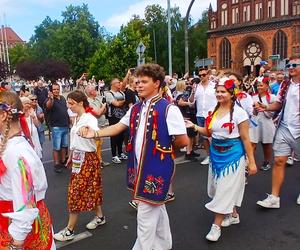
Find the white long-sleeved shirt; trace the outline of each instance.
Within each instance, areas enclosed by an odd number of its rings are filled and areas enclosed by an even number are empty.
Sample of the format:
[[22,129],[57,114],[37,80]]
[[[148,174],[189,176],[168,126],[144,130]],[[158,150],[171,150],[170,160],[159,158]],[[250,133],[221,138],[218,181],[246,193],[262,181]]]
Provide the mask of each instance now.
[[210,80],[208,84],[205,88],[200,82],[197,86],[195,92],[195,99],[197,111],[196,117],[204,117],[206,118],[208,115],[209,111],[213,111],[217,103],[217,101],[215,93],[215,83],[211,81]]
[[15,239],[21,241],[25,239],[32,229],[32,225],[39,212],[38,208],[29,208],[25,207],[22,211],[17,211],[24,206],[22,191],[21,173],[18,164],[18,160],[22,157],[26,160],[31,170],[36,201],[43,200],[47,189],[47,181],[43,165],[36,153],[24,137],[18,136],[8,140],[7,145],[2,157],[4,163],[7,169],[5,173],[1,178],[0,187],[0,199],[5,200],[12,201],[14,212],[8,213],[3,213],[2,215],[10,218],[11,220],[8,230],[11,236]]

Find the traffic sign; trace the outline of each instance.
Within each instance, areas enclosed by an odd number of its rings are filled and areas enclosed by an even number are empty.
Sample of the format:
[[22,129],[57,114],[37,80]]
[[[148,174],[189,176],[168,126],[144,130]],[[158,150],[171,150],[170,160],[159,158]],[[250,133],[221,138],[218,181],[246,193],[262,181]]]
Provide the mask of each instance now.
[[269,58],[271,60],[279,60],[280,59],[280,55],[278,54],[274,55],[270,55]]
[[136,53],[139,55],[145,54],[144,53],[146,49],[146,46],[141,42],[140,42],[136,50]]

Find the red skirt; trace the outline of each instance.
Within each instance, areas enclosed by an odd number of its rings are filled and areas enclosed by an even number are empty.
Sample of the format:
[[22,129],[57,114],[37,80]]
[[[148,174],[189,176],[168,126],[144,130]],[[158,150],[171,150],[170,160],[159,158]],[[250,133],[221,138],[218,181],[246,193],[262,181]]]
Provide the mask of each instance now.
[[[50,250],[52,245],[53,240],[52,229],[52,221],[48,209],[45,204],[44,200],[42,200],[37,202],[37,207],[39,210],[40,224],[38,219],[36,219],[32,226],[32,231],[28,235],[24,243],[24,250]],[[10,222],[9,218],[2,216],[1,212],[2,213],[6,213],[13,212],[13,205],[12,201],[6,201],[0,200],[0,249],[2,250],[9,249],[10,242],[12,241],[12,237],[10,235],[8,231],[8,227]]]
[[74,213],[89,211],[95,210],[97,206],[102,205],[102,181],[100,167],[100,162],[96,152],[86,152],[85,157],[83,162],[79,173],[72,173],[68,189],[68,204],[69,212]]

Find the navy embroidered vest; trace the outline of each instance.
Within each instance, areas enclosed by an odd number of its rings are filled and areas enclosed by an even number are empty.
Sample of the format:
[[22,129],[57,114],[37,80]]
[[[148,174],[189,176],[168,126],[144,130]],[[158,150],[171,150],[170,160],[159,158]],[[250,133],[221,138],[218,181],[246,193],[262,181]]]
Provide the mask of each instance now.
[[170,103],[164,99],[157,97],[152,99],[150,104],[146,113],[145,129],[143,138],[137,138],[143,141],[142,144],[141,155],[140,159],[135,159],[135,150],[136,132],[140,122],[140,113],[142,109],[142,101],[134,105],[131,111],[130,118],[130,137],[127,149],[128,153],[127,180],[127,184],[128,188],[134,191],[134,199],[157,205],[164,204],[173,175],[175,171],[174,164],[174,157],[172,145],[172,138],[168,133],[166,118]]

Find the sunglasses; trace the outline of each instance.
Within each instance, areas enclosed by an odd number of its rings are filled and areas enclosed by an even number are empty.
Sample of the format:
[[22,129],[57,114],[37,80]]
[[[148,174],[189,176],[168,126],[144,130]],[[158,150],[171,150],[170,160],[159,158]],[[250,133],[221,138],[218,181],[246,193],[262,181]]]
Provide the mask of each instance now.
[[288,64],[286,65],[286,69],[293,69],[299,67],[300,65],[299,63],[291,63],[293,64]]
[[199,76],[203,77],[207,76],[207,74],[200,74]]
[[32,101],[37,101],[37,99],[29,99]]

